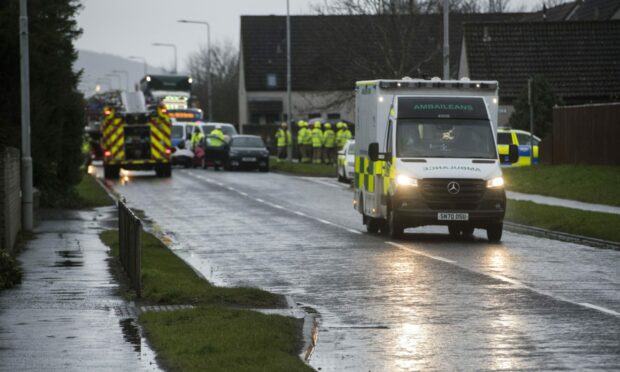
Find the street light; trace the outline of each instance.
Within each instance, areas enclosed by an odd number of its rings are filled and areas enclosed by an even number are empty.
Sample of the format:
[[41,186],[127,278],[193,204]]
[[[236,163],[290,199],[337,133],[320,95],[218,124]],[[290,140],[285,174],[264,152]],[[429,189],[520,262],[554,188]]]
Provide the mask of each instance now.
[[144,57],[136,56],[130,56],[127,58],[135,60],[139,60],[143,61],[144,73],[145,77],[148,74],[147,69],[147,62],[145,58]]
[[113,70],[112,72],[116,73],[120,73],[125,75],[126,85],[126,89],[129,93],[129,74],[127,70]]
[[174,69],[173,74],[176,75],[177,73],[177,48],[175,44],[163,43],[154,43],[151,45],[156,46],[172,47],[174,50]]
[[212,91],[211,76],[210,72],[211,68],[211,60],[210,53],[211,55],[210,40],[210,24],[205,21],[183,20],[178,20],[179,23],[198,24],[205,25],[207,30],[207,79],[208,101],[208,120],[211,121],[213,120],[212,113],[213,113],[212,106]]
[[22,193],[22,227],[24,231],[31,231],[33,228],[33,173],[31,152],[30,91],[29,40],[29,31],[28,26],[29,22],[27,12],[27,0],[20,0],[19,7],[20,63],[21,113],[21,171]]

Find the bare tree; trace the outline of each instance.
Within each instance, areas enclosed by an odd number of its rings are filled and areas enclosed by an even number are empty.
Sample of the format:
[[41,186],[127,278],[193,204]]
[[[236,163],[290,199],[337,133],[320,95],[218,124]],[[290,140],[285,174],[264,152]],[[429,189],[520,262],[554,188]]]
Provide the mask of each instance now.
[[[213,98],[213,120],[225,122],[237,123],[238,119],[238,84],[239,52],[231,42],[226,42],[211,47],[211,74]],[[198,105],[202,108],[204,112],[207,112],[208,93],[207,84],[207,52],[206,48],[201,48],[199,52],[193,54],[189,57],[188,64],[190,73],[194,81],[193,93],[198,99]]]

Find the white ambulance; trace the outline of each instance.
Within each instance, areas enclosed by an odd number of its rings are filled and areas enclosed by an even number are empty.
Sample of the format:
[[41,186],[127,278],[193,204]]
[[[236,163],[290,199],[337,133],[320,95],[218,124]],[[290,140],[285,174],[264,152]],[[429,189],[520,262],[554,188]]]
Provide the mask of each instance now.
[[[364,223],[369,233],[386,232],[392,237],[401,237],[405,228],[427,225],[447,225],[451,236],[458,237],[471,235],[476,227],[486,229],[488,239],[493,242],[501,240],[506,204],[504,185],[497,149],[498,105],[498,85],[496,81],[442,80],[435,78],[428,80],[405,79],[401,80],[385,80],[361,81],[356,83],[356,147],[353,207],[362,214]],[[510,161],[518,161],[518,147],[510,147]]]

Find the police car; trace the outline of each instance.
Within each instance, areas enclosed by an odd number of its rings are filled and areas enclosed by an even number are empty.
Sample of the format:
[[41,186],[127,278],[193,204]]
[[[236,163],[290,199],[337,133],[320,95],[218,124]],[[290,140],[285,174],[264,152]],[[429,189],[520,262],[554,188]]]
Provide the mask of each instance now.
[[[502,166],[512,166],[514,167],[535,165],[539,163],[539,144],[541,140],[538,136],[533,136],[533,162],[531,155],[530,136],[530,132],[522,130],[506,128],[499,128],[497,141],[500,160]],[[515,163],[510,163],[509,158],[509,145],[517,145],[519,150],[519,160]]]
[[347,141],[343,147],[343,149],[338,152],[338,181],[345,183],[350,183],[354,175],[355,149],[355,140],[353,139],[347,140]]

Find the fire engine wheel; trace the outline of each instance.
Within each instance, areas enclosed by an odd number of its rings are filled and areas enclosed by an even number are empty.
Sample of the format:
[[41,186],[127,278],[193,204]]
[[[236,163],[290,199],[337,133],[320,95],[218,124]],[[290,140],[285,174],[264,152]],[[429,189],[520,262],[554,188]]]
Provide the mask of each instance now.
[[119,166],[111,165],[104,165],[104,177],[107,179],[118,179],[120,174],[120,168]]
[[166,178],[171,177],[172,170],[170,164],[163,164],[161,165],[156,165],[155,168],[156,175],[157,177]]

